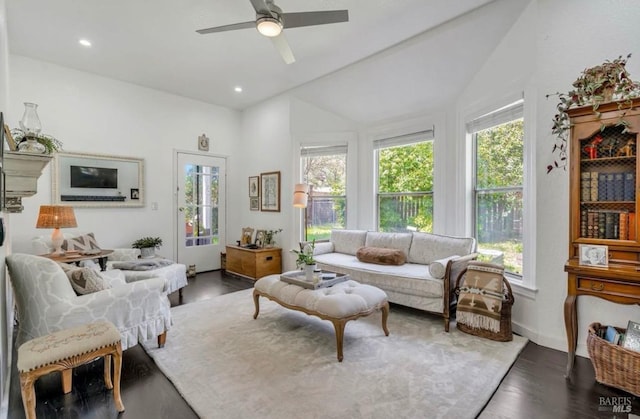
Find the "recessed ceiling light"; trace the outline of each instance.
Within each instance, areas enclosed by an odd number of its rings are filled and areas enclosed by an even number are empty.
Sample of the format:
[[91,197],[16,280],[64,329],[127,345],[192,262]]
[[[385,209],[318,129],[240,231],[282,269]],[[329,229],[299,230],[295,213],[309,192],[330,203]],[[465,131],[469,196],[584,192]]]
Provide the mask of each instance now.
[[242,87],[240,86],[236,86],[234,89],[235,92],[239,93],[243,91]]
[[79,42],[82,45],[86,47],[90,47],[92,45],[90,41],[86,39],[80,39]]

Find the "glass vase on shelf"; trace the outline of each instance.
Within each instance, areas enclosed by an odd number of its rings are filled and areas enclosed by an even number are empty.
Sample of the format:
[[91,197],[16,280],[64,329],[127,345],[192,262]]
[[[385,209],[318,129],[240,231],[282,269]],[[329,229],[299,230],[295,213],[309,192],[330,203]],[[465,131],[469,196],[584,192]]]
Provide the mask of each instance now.
[[25,102],[25,110],[19,124],[24,133],[24,139],[18,146],[18,151],[28,153],[41,154],[46,151],[46,147],[37,141],[37,137],[41,130],[41,123],[37,111],[38,104]]

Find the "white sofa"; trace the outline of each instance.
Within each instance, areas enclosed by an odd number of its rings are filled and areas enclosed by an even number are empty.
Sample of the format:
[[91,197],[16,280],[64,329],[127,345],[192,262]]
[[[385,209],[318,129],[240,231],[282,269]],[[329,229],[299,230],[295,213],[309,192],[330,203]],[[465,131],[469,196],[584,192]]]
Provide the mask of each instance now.
[[[456,301],[452,291],[458,274],[464,269],[469,261],[477,258],[475,238],[456,237],[419,232],[399,233],[373,232],[362,230],[332,230],[329,242],[319,242],[315,244],[314,256],[319,267],[324,270],[348,274],[356,281],[378,287],[386,292],[390,302],[423,310],[444,317],[446,331],[448,331],[451,306]],[[407,263],[399,265],[386,265],[362,262],[356,256],[357,250],[363,247],[372,248],[399,249],[405,254]]]

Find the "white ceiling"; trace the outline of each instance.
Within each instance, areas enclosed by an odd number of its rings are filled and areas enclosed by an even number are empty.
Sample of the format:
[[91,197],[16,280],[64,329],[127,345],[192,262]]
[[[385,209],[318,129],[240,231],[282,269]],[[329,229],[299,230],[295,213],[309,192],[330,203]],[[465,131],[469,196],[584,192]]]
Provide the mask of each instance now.
[[[297,61],[290,65],[285,64],[268,39],[249,29],[203,35],[195,33],[196,29],[254,20],[255,13],[249,0],[81,0],[9,0],[7,4],[10,52],[180,95],[236,109],[242,109],[295,88],[296,96],[358,122],[368,122],[413,112],[451,97],[452,92],[460,91],[494,48],[529,0],[277,0],[276,4],[286,12],[349,9],[349,22],[289,29],[284,32]],[[80,38],[90,39],[94,46],[88,49],[77,44]],[[239,94],[233,91],[236,85],[245,89]]]

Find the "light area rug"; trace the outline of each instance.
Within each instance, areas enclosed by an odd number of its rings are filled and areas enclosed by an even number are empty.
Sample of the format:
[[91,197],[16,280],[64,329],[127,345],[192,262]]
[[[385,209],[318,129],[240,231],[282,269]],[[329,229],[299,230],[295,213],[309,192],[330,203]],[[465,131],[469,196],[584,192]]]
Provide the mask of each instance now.
[[264,298],[260,298],[260,315],[254,320],[253,290],[249,289],[172,308],[174,322],[164,348],[158,348],[153,340],[147,341],[143,347],[201,418],[473,418],[482,410],[526,343],[526,339],[515,335],[512,342],[503,343],[464,334],[452,326],[449,334],[444,331],[442,319],[392,305],[388,321],[389,336],[385,338],[379,313],[347,323],[344,340],[344,361],[337,362],[334,328],[331,323],[302,313],[286,309]]

